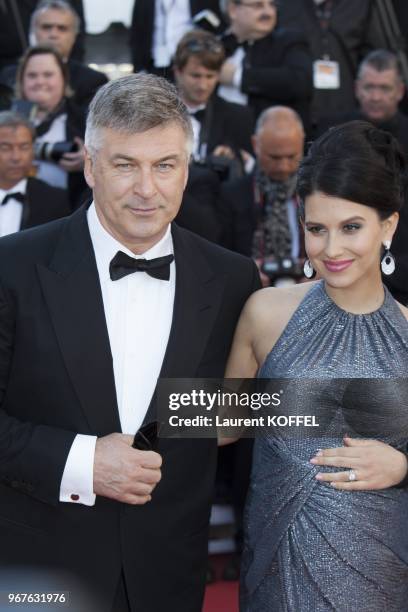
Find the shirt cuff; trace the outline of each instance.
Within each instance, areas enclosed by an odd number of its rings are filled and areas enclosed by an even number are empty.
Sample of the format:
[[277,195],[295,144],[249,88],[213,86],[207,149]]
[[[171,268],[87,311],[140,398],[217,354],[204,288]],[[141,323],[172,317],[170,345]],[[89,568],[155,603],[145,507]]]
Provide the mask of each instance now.
[[242,62],[236,69],[234,74],[233,76],[233,80],[232,82],[233,86],[239,90],[241,90],[243,73],[243,67]]
[[97,437],[93,436],[78,434],[74,440],[67,458],[60,486],[60,494],[59,501],[81,504],[89,506],[94,506],[96,497],[93,491],[93,472],[95,448]]

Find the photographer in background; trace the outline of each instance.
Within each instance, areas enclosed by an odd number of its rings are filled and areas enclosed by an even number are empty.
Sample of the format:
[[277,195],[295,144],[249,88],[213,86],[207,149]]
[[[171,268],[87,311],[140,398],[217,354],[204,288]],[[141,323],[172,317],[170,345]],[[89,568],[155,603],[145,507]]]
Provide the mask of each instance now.
[[[9,92],[14,90],[16,78],[17,62],[27,47],[27,40],[32,45],[46,45],[54,48],[68,65],[70,76],[70,85],[73,91],[76,104],[86,107],[99,87],[107,82],[105,75],[86,66],[82,61],[84,53],[84,39],[85,33],[82,0],[43,0],[39,2],[35,0],[24,0],[14,4],[14,11],[10,6],[3,15],[0,1],[0,48],[2,52],[0,56],[0,84]],[[16,27],[23,39],[19,45]],[[8,109],[6,97],[3,107]],[[21,21],[19,29],[16,24]],[[6,40],[10,41],[5,45]]]
[[250,152],[252,151],[251,136],[253,129],[253,121],[251,111],[247,108],[221,99],[215,92],[224,58],[224,50],[222,45],[214,35],[200,30],[195,30],[184,35],[178,44],[173,61],[175,80],[181,98],[188,108],[192,121],[194,136],[193,160],[190,166],[189,179],[177,221],[182,226],[214,242],[219,242],[221,229],[217,213],[217,202],[219,194],[220,183],[242,175],[246,164],[253,162]]
[[278,0],[221,0],[221,5],[231,25],[222,38],[227,57],[221,70],[219,95],[227,100],[250,106],[257,120],[263,110],[271,106],[283,104],[296,110],[301,116],[306,127],[308,125],[312,90],[312,63],[306,38],[302,31],[297,30],[303,26],[299,21],[293,30],[278,27]]
[[215,92],[219,79],[220,73],[225,57],[224,48],[215,36],[208,32],[197,30],[188,33],[179,41],[173,61],[175,79],[181,98],[188,108],[192,121],[194,133],[194,160],[205,163],[216,163],[215,157],[223,157],[230,161],[235,160],[241,163],[242,159],[248,159],[248,154],[252,151],[251,138],[253,127],[253,121],[251,111],[247,108],[221,99]]
[[70,98],[67,67],[60,56],[54,49],[45,47],[33,47],[28,49],[20,61],[17,77],[16,93],[18,98],[12,108],[29,116],[36,128],[35,150],[38,170],[37,177],[53,186],[67,190],[72,209],[81,204],[82,195],[86,188],[83,172],[84,155],[83,151],[84,115],[82,110],[74,105]]
[[0,237],[31,227],[45,223],[70,214],[70,209],[67,196],[65,191],[50,186],[44,182],[30,176],[33,163],[33,149],[34,129],[31,123],[24,117],[10,111],[0,112]]
[[293,283],[297,282],[303,275],[300,257],[302,249],[295,192],[297,171],[304,152],[304,130],[300,117],[291,108],[276,106],[265,110],[259,117],[253,141],[257,162],[253,173],[236,181],[223,185],[219,204],[223,233],[222,244],[228,248],[254,258],[259,268],[264,286],[282,284],[283,280]]

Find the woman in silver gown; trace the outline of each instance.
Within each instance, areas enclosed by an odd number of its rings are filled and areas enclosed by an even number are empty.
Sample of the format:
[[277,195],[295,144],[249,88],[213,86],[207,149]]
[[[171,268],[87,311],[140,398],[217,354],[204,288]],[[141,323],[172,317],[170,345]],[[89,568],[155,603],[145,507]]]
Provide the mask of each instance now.
[[324,436],[298,435],[288,428],[274,428],[255,440],[252,474],[245,519],[246,531],[241,578],[241,608],[242,612],[408,611],[408,489],[396,486],[406,477],[408,430],[408,309],[394,301],[382,284],[381,271],[390,272],[394,262],[388,250],[398,222],[404,165],[396,142],[387,134],[360,120],[334,128],[314,143],[300,170],[298,185],[308,259],[304,269],[309,275],[315,270],[321,279],[289,288],[260,290],[250,298],[240,318],[226,374],[227,378],[247,378],[258,373],[258,377],[287,379],[285,403],[292,413],[315,415],[324,426]]

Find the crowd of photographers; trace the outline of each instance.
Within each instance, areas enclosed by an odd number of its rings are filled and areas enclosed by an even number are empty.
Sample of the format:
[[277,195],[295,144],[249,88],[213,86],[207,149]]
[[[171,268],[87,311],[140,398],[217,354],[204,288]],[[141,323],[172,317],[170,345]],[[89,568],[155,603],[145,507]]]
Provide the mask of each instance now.
[[[134,69],[154,72],[174,81],[190,113],[194,131],[194,149],[189,181],[177,222],[215,242],[256,259],[264,285],[298,281],[301,277],[302,235],[297,219],[296,172],[307,142],[332,125],[355,118],[365,118],[392,132],[408,152],[408,120],[400,109],[405,91],[399,58],[389,50],[379,0],[246,0],[135,0],[129,43]],[[83,7],[82,1],[48,0],[19,2],[17,15],[12,0],[0,3],[2,38],[0,45],[0,109],[10,111],[0,119],[0,196],[20,212],[12,224],[2,223],[7,207],[0,208],[0,236],[27,226],[30,208],[38,208],[41,204],[27,201],[34,185],[42,200],[50,187],[41,222],[56,218],[81,205],[90,196],[83,177],[83,136],[87,105],[97,89],[106,82],[106,76],[83,63],[84,40]],[[404,265],[400,265],[392,287],[398,298],[406,302]],[[397,255],[404,261],[405,224],[404,213],[395,245]],[[19,123],[15,113],[30,120],[35,132],[25,122]],[[400,4],[393,6],[401,20],[406,18]],[[48,206],[51,194],[58,205]],[[31,45],[24,48],[24,34]],[[27,147],[34,135],[34,148]]]

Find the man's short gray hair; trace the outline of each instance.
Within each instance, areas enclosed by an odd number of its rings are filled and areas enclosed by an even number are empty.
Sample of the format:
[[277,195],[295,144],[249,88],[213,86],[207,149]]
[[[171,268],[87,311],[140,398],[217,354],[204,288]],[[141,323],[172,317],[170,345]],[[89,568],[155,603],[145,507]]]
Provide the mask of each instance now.
[[108,128],[122,133],[131,134],[144,132],[156,127],[176,123],[183,129],[187,142],[187,154],[191,154],[193,146],[193,132],[190,118],[187,108],[181,100],[175,87],[165,79],[151,74],[136,73],[109,82],[98,90],[90,105],[86,124],[85,143],[92,156],[96,153],[100,145],[101,133],[101,128]]
[[41,0],[38,4],[34,12],[32,13],[30,21],[30,33],[33,34],[35,29],[38,16],[42,13],[47,10],[58,10],[71,13],[73,17],[75,33],[78,34],[80,30],[80,17],[70,3],[64,0]]
[[35,128],[31,121],[24,116],[14,111],[2,111],[0,114],[0,128],[6,127],[7,128],[13,128],[24,127],[28,129],[30,133],[33,141],[35,137]]

